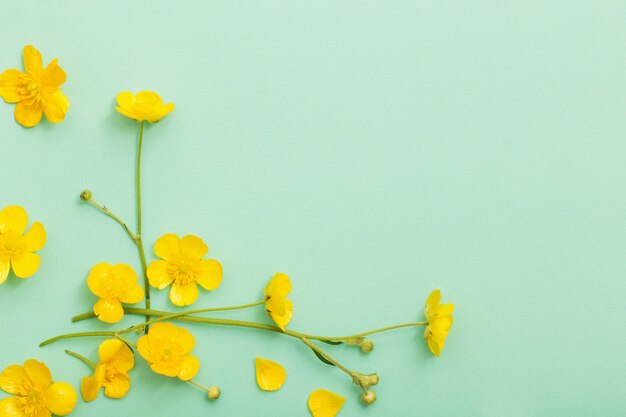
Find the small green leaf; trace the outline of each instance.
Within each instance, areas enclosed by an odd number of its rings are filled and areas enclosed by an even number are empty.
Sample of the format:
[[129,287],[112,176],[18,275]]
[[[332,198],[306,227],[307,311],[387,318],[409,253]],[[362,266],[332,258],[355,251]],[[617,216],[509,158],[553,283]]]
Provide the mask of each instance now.
[[335,366],[335,365],[322,355],[316,351],[312,349],[311,349],[316,356],[317,356],[319,360],[326,364],[331,366]]
[[340,345],[344,343],[341,341],[335,341],[329,340],[323,339],[325,340],[319,340],[322,342],[331,345]]

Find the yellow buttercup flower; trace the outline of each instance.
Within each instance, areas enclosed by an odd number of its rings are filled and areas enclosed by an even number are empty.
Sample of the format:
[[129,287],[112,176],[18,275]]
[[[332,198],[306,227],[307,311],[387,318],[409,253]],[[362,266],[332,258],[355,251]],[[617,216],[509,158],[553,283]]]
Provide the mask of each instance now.
[[340,410],[345,402],[345,398],[339,395],[323,389],[318,389],[310,394],[308,401],[308,406],[313,417],[335,417]]
[[281,388],[286,379],[286,372],[283,366],[275,362],[265,359],[257,357],[255,360],[255,370],[257,383],[260,388],[265,391],[275,391]]
[[199,237],[191,235],[184,236],[181,240],[176,234],[166,234],[157,240],[154,247],[155,254],[163,260],[154,260],[149,266],[147,270],[150,285],[162,290],[171,284],[170,297],[171,302],[178,306],[185,306],[193,304],[197,300],[198,294],[197,284],[208,290],[214,290],[220,285],[223,273],[221,264],[215,260],[203,258],[208,251],[208,247]]
[[272,319],[281,330],[285,331],[285,326],[291,321],[293,310],[293,306],[291,301],[286,298],[291,291],[292,287],[289,277],[285,274],[279,272],[272,278],[266,287],[264,293],[266,310]]
[[46,241],[46,233],[42,224],[38,222],[34,222],[29,231],[24,234],[28,223],[28,217],[24,208],[17,206],[8,206],[0,211],[0,285],[6,280],[11,269],[18,278],[27,278],[31,276],[38,270],[40,263],[40,258],[38,254],[33,253],[43,248]]
[[130,92],[123,92],[118,94],[117,99],[118,106],[115,107],[117,111],[127,117],[139,122],[147,121],[151,123],[154,123],[159,121],[174,109],[174,103],[163,104],[163,101],[157,93],[149,91],[141,91],[135,95]]
[[15,69],[9,69],[0,74],[0,96],[8,103],[17,103],[14,113],[15,121],[26,127],[32,127],[39,123],[43,113],[51,123],[58,123],[63,121],[69,106],[69,100],[61,91],[60,87],[66,80],[66,73],[57,63],[57,58],[50,62],[45,69],[42,65],[42,57],[39,51],[30,45],[23,47],[25,73]]
[[191,379],[196,375],[199,370],[200,364],[197,358],[190,353],[193,349],[195,344],[195,340],[192,334],[184,328],[181,328],[169,323],[156,323],[150,327],[148,334],[141,337],[137,343],[137,348],[142,357],[147,361],[153,371],[159,374],[171,377],[176,377],[186,381]]
[[28,359],[23,366],[13,365],[6,368],[0,375],[0,388],[13,396],[0,401],[0,417],[48,417],[52,414],[62,416],[69,414],[74,408],[77,401],[77,396],[73,387],[67,383],[63,382],[54,383],[50,371],[45,364],[33,359]]
[[122,398],[126,395],[130,388],[130,378],[128,373],[134,366],[134,355],[132,350],[119,339],[110,339],[104,341],[99,348],[99,361],[92,376],[83,378],[81,386],[81,391],[84,401],[89,402],[95,400],[98,396],[100,389],[104,387],[104,392],[107,397],[117,399]]
[[454,309],[454,304],[440,304],[441,295],[439,290],[433,290],[429,296],[426,303],[426,307],[424,312],[428,322],[428,325],[425,330],[424,336],[428,343],[429,348],[434,355],[439,356],[444,347],[445,342],[453,322],[452,313]]
[[109,323],[115,323],[121,320],[125,314],[121,303],[125,303],[132,304],[140,302],[144,296],[144,289],[137,283],[138,277],[134,270],[129,265],[121,264],[113,265],[106,263],[99,263],[92,268],[87,279],[88,286],[92,293],[99,297],[99,299],[94,306],[93,310],[96,316],[102,321]]

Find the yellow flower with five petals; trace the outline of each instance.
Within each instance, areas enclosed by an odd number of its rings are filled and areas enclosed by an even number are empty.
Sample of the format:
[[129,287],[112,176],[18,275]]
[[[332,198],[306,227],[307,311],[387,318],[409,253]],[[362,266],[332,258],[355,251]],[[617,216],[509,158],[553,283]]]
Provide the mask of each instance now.
[[171,377],[177,377],[185,381],[190,380],[196,375],[199,370],[200,364],[199,360],[190,353],[193,349],[195,345],[195,339],[191,333],[185,329],[169,323],[164,323],[160,322],[151,326],[148,334],[141,337],[137,343],[137,348],[140,354],[148,363],[153,371],[159,374]]
[[66,80],[66,73],[58,64],[56,59],[50,62],[47,67],[43,69],[41,53],[31,45],[23,47],[25,73],[15,69],[9,69],[0,74],[0,96],[8,103],[17,103],[14,113],[15,121],[26,127],[32,127],[39,123],[43,113],[51,123],[59,123],[63,121],[69,106],[69,100],[61,91],[60,87]]
[[335,417],[346,401],[344,397],[324,389],[318,389],[310,394],[308,401],[308,407],[313,417]]
[[73,387],[67,383],[63,382],[54,383],[49,369],[45,364],[34,359],[25,361],[23,366],[17,365],[10,365],[0,375],[0,389],[14,396],[0,400],[0,416],[7,417],[48,417],[52,414],[62,416],[69,414],[74,408],[77,401],[77,396]]
[[426,303],[426,307],[424,311],[428,324],[425,330],[424,336],[428,344],[429,348],[434,355],[439,356],[444,347],[446,339],[453,322],[452,313],[454,309],[454,304],[440,304],[441,296],[440,290],[433,290],[429,296]]
[[6,280],[11,269],[18,278],[27,278],[31,276],[38,270],[40,263],[40,256],[32,252],[40,250],[44,245],[46,241],[46,233],[42,224],[38,222],[34,222],[29,231],[24,234],[28,223],[28,217],[24,208],[17,206],[8,206],[0,211],[0,285]]
[[116,110],[123,115],[139,122],[149,121],[151,124],[159,121],[174,109],[174,103],[163,104],[163,100],[157,93],[149,91],[141,91],[135,95],[130,92],[123,92],[118,94],[117,99],[118,106],[116,106]]
[[108,263],[99,263],[92,268],[88,276],[87,281],[88,286],[92,293],[99,297],[99,299],[94,306],[93,310],[96,316],[102,321],[109,323],[115,323],[119,321],[123,318],[124,314],[122,303],[134,304],[140,302],[144,296],[144,289],[137,283],[138,277],[134,270],[129,265],[123,264],[112,265]]
[[104,392],[107,397],[117,399],[122,398],[126,395],[130,388],[130,378],[128,373],[134,366],[134,353],[128,346],[118,339],[107,339],[99,346],[99,361],[92,376],[83,378],[81,386],[82,397],[86,403],[95,400],[99,393],[100,389],[104,387]]
[[221,264],[217,260],[203,259],[208,251],[208,247],[199,237],[191,235],[184,236],[181,240],[176,234],[166,234],[157,240],[154,247],[155,254],[162,259],[153,261],[149,266],[147,270],[150,285],[161,290],[170,285],[172,286],[169,294],[171,302],[178,306],[185,306],[193,304],[197,300],[198,294],[197,284],[208,290],[214,290],[220,285],[223,273]]
[[286,298],[292,289],[291,283],[289,277],[285,274],[280,272],[275,274],[266,287],[264,292],[265,300],[265,306],[266,310],[272,319],[281,330],[285,331],[285,326],[291,321],[293,310],[293,305],[291,301]]

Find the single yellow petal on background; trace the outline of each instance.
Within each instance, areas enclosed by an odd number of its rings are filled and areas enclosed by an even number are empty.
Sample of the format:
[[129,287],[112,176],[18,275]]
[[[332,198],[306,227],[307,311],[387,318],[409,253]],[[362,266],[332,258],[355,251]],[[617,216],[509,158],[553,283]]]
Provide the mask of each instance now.
[[166,234],[159,238],[156,242],[154,246],[154,250],[156,255],[161,258],[167,260],[174,259],[180,257],[181,253],[180,246],[180,240],[177,235],[173,234]]
[[0,233],[3,233],[6,228],[10,229],[20,235],[24,233],[28,223],[28,217],[26,212],[24,208],[19,206],[7,206],[0,211]]
[[178,306],[187,306],[193,304],[197,300],[198,294],[198,289],[196,283],[192,282],[187,284],[179,284],[175,282],[172,286],[170,292],[169,297],[172,303]]
[[83,377],[81,384],[81,393],[82,397],[85,402],[90,402],[94,400],[98,397],[101,386],[99,385],[95,376],[89,377]]
[[52,123],[59,123],[63,121],[69,108],[70,104],[69,100],[62,92],[58,91],[48,97],[43,108],[43,111],[47,119]]
[[198,284],[202,286],[205,290],[213,290],[217,288],[220,284],[222,280],[223,275],[223,271],[222,266],[217,260],[208,259],[204,259],[200,261],[200,271],[196,279]]
[[269,391],[275,391],[281,388],[286,379],[286,372],[283,366],[275,362],[262,358],[257,357],[255,360],[255,368],[257,384],[262,390]]
[[124,311],[122,306],[120,302],[116,299],[104,299],[100,298],[94,306],[94,312],[98,318],[102,321],[109,323],[114,323],[118,322],[122,319],[124,315]]
[[161,290],[165,288],[170,285],[174,281],[174,277],[168,273],[168,261],[162,260],[156,260],[151,262],[147,269],[147,273],[150,285]]
[[38,124],[41,120],[43,113],[42,108],[36,106],[28,105],[23,102],[17,102],[14,112],[14,116],[16,121],[23,126],[28,128],[33,127]]
[[129,391],[131,386],[130,382],[130,378],[127,374],[123,373],[117,373],[114,377],[105,384],[105,388],[104,392],[107,397],[115,399],[123,398]]
[[25,383],[28,383],[28,376],[24,367],[19,365],[9,365],[0,375],[0,388],[9,394],[26,395],[29,393],[24,389],[26,387]]
[[77,400],[77,395],[75,390],[70,384],[63,382],[57,382],[50,386],[45,393],[46,404],[49,410],[54,414],[60,416],[64,416],[70,413],[75,407]]
[[24,66],[26,70],[29,74],[37,75],[41,73],[43,64],[42,63],[42,57],[40,52],[31,45],[24,46],[23,54]]
[[33,252],[42,249],[45,244],[47,236],[44,226],[39,222],[34,222],[29,230],[23,237],[24,248],[26,251]]
[[21,97],[19,93],[23,80],[24,75],[22,72],[15,69],[6,70],[0,74],[0,96],[8,103],[16,103],[20,101]]
[[200,259],[205,256],[208,251],[207,245],[198,237],[194,235],[186,235],[180,240],[180,244],[181,252],[185,258],[190,259]]
[[181,369],[179,373],[178,372],[178,377],[182,380],[186,381],[191,379],[196,376],[198,372],[200,367],[200,363],[198,359],[194,355],[188,354],[183,360]]
[[23,278],[27,278],[33,275],[38,269],[40,265],[40,259],[39,255],[30,252],[22,251],[17,251],[11,255],[11,264],[14,273],[16,277]]
[[318,389],[310,394],[308,401],[308,406],[313,417],[335,417],[345,402],[345,398],[339,395],[324,389]]

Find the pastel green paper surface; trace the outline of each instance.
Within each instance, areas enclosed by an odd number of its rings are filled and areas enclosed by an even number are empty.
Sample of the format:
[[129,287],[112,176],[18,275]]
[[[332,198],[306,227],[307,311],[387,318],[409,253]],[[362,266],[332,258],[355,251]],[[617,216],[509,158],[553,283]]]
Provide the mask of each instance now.
[[[139,268],[136,250],[120,227],[77,198],[84,188],[134,226],[134,163],[138,126],[113,110],[118,91],[152,89],[177,106],[172,115],[146,130],[143,167],[144,239],[153,260],[152,243],[164,233],[196,234],[208,242],[211,257],[221,260],[226,274],[219,290],[202,294],[194,308],[228,305],[257,301],[267,280],[278,270],[292,277],[295,312],[290,327],[316,333],[344,334],[422,318],[422,307],[431,289],[441,288],[444,302],[455,302],[455,322],[441,359],[430,355],[420,329],[405,329],[375,337],[376,349],[367,356],[347,347],[330,348],[340,360],[360,371],[379,372],[378,401],[370,409],[359,404],[358,391],[344,374],[319,362],[305,346],[283,336],[244,329],[187,326],[197,337],[196,353],[202,361],[199,382],[221,386],[223,397],[213,404],[189,384],[154,375],[139,359],[130,394],[120,402],[101,397],[92,404],[78,403],[75,416],[307,416],[307,394],[324,387],[348,398],[339,416],[619,416],[626,408],[625,318],[626,270],[626,6],[623,2],[543,1],[421,2],[325,1],[158,1],[108,2],[3,0],[0,10],[0,69],[22,68],[21,47],[30,43],[42,51],[45,63],[56,57],[69,76],[64,89],[72,104],[64,124],[43,123],[28,131],[13,121],[13,105],[0,103],[0,206],[20,204],[49,231],[39,272],[27,281],[11,277],[0,288],[0,368],[34,357],[49,364],[56,380],[78,384],[89,368],[62,352],[66,347],[95,359],[99,339],[81,339],[38,348],[41,340],[65,332],[110,328],[94,321],[70,325],[70,316],[90,310],[95,300],[84,283],[90,267],[99,262],[125,262]],[[256,355],[282,363],[289,373],[284,388],[272,394],[259,391],[253,375]],[[223,317],[268,321],[262,310],[219,314]],[[154,307],[172,310],[166,291],[153,293]],[[116,327],[123,328],[140,320],[132,316]]]

